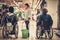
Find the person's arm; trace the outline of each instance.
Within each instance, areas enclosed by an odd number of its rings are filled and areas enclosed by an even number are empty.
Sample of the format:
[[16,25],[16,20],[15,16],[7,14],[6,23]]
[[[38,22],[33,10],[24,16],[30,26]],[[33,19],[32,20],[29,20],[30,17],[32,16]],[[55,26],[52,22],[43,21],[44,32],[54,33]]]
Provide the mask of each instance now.
[[8,15],[6,15],[8,14],[4,15],[3,21],[4,25],[6,24],[8,19]]
[[40,14],[38,21],[38,23],[37,24],[41,26],[42,20],[42,16]]
[[39,0],[41,1],[40,4],[41,6],[41,4],[43,1],[44,0]]
[[50,22],[50,26],[54,25],[53,24],[53,20],[51,16],[50,16],[49,20]]

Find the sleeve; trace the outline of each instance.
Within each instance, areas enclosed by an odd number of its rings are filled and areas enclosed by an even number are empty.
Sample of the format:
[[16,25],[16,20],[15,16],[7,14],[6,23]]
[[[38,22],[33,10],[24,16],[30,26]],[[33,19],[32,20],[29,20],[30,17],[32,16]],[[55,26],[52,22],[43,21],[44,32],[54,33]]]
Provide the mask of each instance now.
[[17,23],[18,19],[19,18],[15,15],[14,14],[14,18],[13,22]]
[[22,18],[26,19],[25,18],[25,12],[22,12]]
[[8,19],[7,20],[8,15],[4,15],[3,22],[5,24],[6,24]]
[[51,16],[50,17],[49,19],[50,23],[49,25],[52,26],[53,24],[53,20]]
[[41,26],[42,21],[42,17],[41,14],[37,23],[37,25],[40,25]]
[[27,16],[31,19],[32,19],[32,15],[31,10],[28,10],[28,12],[29,16]]

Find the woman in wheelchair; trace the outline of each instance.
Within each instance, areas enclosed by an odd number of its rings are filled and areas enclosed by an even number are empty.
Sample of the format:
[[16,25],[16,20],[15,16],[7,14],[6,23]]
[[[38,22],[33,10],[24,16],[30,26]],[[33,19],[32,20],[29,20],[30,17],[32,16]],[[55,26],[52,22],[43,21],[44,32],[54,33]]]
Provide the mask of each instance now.
[[16,15],[14,13],[14,9],[11,5],[9,8],[9,12],[5,15],[4,22],[5,26],[13,25],[13,31],[12,29],[11,34],[14,34],[15,32],[15,28],[18,20]]

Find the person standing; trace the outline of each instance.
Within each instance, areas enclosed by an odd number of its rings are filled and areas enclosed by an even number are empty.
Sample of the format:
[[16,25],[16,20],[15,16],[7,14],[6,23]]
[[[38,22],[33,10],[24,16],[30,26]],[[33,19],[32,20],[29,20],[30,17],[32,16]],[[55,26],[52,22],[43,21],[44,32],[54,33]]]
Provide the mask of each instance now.
[[28,3],[25,4],[24,16],[26,27],[27,30],[29,30],[29,20],[30,20],[32,15],[31,14],[30,7]]

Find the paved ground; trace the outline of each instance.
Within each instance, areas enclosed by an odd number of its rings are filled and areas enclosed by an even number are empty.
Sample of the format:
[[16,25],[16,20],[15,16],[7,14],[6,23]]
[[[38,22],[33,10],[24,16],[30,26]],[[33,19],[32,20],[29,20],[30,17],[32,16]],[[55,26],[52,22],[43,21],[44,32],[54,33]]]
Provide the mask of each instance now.
[[[36,26],[35,28],[36,23],[35,22],[31,22],[30,25],[29,29],[30,27],[29,31],[30,30],[29,34],[30,32],[30,37],[26,39],[21,38],[22,34],[21,33],[21,29],[23,28],[24,29],[25,28],[25,24],[24,23],[23,27],[22,26],[21,21],[19,25],[19,31],[18,29],[19,33],[19,36],[18,34],[19,38],[17,39],[15,39],[13,34],[12,38],[8,38],[10,39],[6,38],[4,39],[2,36],[2,28],[0,28],[0,40],[50,40],[48,39],[36,39]],[[60,40],[60,38],[57,36],[56,36],[55,32],[56,34],[57,30],[54,30],[53,34],[54,32],[54,35],[52,39],[53,40]]]
[[[30,39],[30,37],[26,39],[24,39],[20,37],[17,39],[14,38],[16,37],[12,36],[12,38],[7,38],[3,39],[2,36],[2,31],[0,29],[0,40],[49,40],[49,39],[36,39],[35,37],[31,37]],[[55,32],[56,34],[57,30],[54,30],[54,35],[52,39],[50,39],[51,40],[60,40],[60,38],[57,36],[56,36]]]

